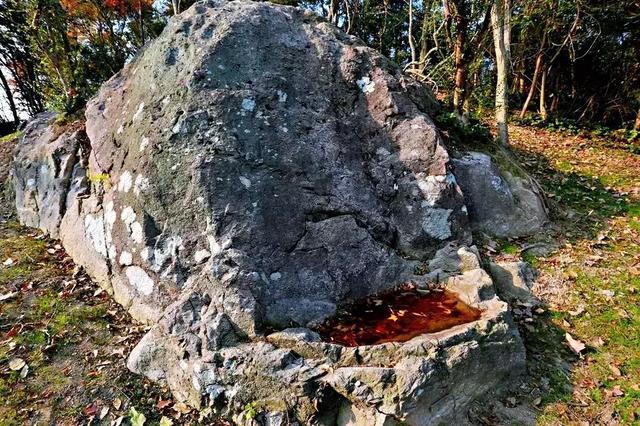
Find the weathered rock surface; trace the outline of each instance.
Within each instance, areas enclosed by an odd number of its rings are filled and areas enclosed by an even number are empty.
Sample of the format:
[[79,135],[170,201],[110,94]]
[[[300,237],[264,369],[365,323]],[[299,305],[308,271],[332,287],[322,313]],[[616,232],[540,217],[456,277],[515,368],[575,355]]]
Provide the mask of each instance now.
[[522,302],[532,304],[538,304],[540,303],[531,292],[536,276],[536,272],[528,263],[520,261],[512,262],[490,262],[489,269],[497,292],[501,299],[510,302]]
[[514,237],[531,235],[541,230],[548,221],[546,210],[540,196],[525,179],[499,169],[489,155],[477,152],[468,152],[463,157],[452,160],[455,175],[464,194],[471,224],[476,229],[498,237]]
[[[154,325],[128,358],[129,369],[168,384],[177,398],[197,407],[209,402],[240,423],[238,415],[249,401],[258,404],[264,422],[293,417],[305,423],[344,424],[382,416],[383,423],[429,424],[454,418],[468,402],[523,370],[524,349],[504,303],[499,300],[473,246],[463,196],[449,168],[449,157],[429,116],[434,104],[429,93],[382,56],[309,13],[293,8],[246,1],[198,3],[170,21],[162,35],[105,85],[86,108],[86,141],[81,129],[54,134],[51,115],[36,118],[18,147],[14,172],[18,211],[22,222],[59,236],[68,252],[135,317]],[[485,310],[478,321],[406,342],[353,348],[324,343],[308,328],[335,312],[336,307],[411,280],[424,288],[436,284],[458,292],[463,301]]]

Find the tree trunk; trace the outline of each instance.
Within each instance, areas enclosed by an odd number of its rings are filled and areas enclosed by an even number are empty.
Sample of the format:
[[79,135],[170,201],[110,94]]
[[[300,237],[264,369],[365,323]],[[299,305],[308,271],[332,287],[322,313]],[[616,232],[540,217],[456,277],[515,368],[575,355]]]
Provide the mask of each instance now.
[[14,100],[13,94],[9,85],[1,69],[0,70],[0,82],[1,82],[10,107],[16,129],[17,129],[20,123],[20,120]]
[[508,84],[510,57],[510,0],[495,0],[491,12],[491,19],[495,51],[497,76],[495,103],[495,115],[499,141],[504,145],[508,145],[509,141],[508,128]]
[[337,26],[338,22],[338,14],[339,0],[331,0],[330,3],[327,19],[333,24]]
[[417,69],[416,55],[416,51],[414,42],[413,37],[413,0],[409,0],[409,15],[408,20],[409,18],[408,33],[408,42],[410,47],[411,61],[412,64],[411,69]]
[[639,130],[640,130],[640,108],[637,113],[635,123],[634,125],[634,129]]
[[453,102],[454,108],[459,119],[464,121],[463,114],[463,107],[466,95],[465,91],[466,83],[466,73],[465,52],[468,22],[466,6],[463,0],[454,2],[456,9],[456,38],[454,46],[455,68],[455,82]]
[[545,68],[542,73],[540,89],[540,94],[539,113],[542,119],[546,121],[548,117],[546,106],[546,82],[549,69]]
[[546,39],[546,33],[544,37],[543,35],[543,40],[540,49],[536,58],[534,73],[530,89],[519,116],[521,120],[524,117],[528,108],[530,102],[533,97],[537,84],[538,79],[542,65],[544,54],[544,47]]

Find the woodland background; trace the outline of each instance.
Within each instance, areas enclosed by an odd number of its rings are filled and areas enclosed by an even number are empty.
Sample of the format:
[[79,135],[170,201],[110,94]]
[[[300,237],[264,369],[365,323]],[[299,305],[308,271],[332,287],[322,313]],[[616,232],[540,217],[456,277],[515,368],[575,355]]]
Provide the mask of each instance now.
[[[601,1],[597,0],[273,0],[281,3],[309,8],[403,66],[405,71],[428,84],[447,108],[440,121],[453,120],[473,133],[479,118],[488,116],[495,106],[500,131],[500,109],[506,126],[506,112],[527,123],[567,130],[587,130],[616,137],[635,150],[640,136],[640,2],[636,0]],[[4,99],[0,101],[0,135],[14,132],[26,118],[46,109],[72,114],[80,111],[102,82],[118,71],[147,42],[159,34],[170,16],[190,6],[192,0],[0,0],[0,77]]]

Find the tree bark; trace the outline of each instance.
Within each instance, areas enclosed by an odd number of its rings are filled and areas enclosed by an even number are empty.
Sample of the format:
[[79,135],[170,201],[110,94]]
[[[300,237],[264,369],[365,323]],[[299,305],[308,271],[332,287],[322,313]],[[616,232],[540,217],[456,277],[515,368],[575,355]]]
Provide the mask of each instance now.
[[549,69],[545,67],[542,73],[540,88],[540,94],[539,113],[542,119],[546,121],[548,117],[546,106],[546,82]]
[[640,108],[637,113],[635,123],[634,125],[634,129],[639,130],[640,130]]
[[491,12],[491,19],[496,60],[497,81],[496,85],[495,104],[495,115],[499,141],[505,145],[509,145],[508,124],[508,82],[510,62],[510,6],[511,0],[495,0]]
[[16,129],[17,129],[20,123],[20,120],[14,100],[13,94],[9,85],[1,69],[0,70],[0,82],[1,82],[10,107]]
[[331,0],[330,3],[328,14],[327,19],[328,17],[328,21],[337,26],[338,22],[338,14],[339,0]]
[[465,0],[459,0],[454,2],[456,10],[456,38],[454,46],[455,70],[455,81],[453,101],[454,108],[459,119],[464,121],[463,108],[466,95],[465,89],[466,87],[466,63],[465,52],[468,24],[467,10]]
[[534,73],[532,80],[531,86],[529,92],[519,115],[520,119],[524,118],[528,108],[530,102],[533,97],[534,93],[536,89],[538,79],[542,65],[544,54],[544,47],[546,39],[546,34],[545,34],[539,51],[536,58]]

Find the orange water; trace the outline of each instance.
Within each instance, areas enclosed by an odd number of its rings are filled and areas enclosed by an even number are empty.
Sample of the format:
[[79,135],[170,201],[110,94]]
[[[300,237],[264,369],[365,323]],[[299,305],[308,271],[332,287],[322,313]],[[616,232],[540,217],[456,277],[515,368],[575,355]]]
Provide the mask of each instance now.
[[459,299],[456,294],[448,291],[432,291],[425,294],[412,290],[383,294],[355,303],[328,320],[317,329],[324,341],[347,346],[373,345],[388,342],[403,342],[425,333],[431,333],[444,330],[454,326],[474,321],[480,318],[481,311],[466,304]]

